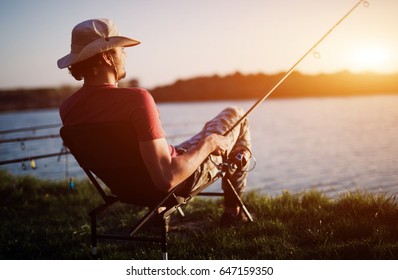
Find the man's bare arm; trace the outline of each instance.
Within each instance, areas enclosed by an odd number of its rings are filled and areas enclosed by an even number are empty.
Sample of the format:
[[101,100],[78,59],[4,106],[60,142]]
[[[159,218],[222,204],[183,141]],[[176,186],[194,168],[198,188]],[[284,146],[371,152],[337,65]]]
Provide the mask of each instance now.
[[198,145],[191,150],[183,154],[176,157],[171,157],[170,154],[169,147],[165,138],[162,138],[148,141],[140,142],[140,151],[147,169],[155,186],[164,192],[168,192],[189,177],[210,154],[213,153],[219,154],[223,151],[227,150],[228,142],[226,138],[222,135],[212,134],[199,142]]

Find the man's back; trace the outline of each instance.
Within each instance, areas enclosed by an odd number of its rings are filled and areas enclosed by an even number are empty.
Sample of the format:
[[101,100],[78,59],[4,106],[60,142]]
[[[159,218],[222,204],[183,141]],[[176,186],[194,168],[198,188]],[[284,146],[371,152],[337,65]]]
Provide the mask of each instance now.
[[164,137],[164,132],[161,125],[158,110],[151,95],[145,90],[140,88],[118,88],[112,85],[96,86],[90,86],[86,85],[63,102],[60,108],[60,114],[63,124],[67,126],[83,124],[104,123],[124,123],[132,126],[136,132],[140,140],[143,141]]

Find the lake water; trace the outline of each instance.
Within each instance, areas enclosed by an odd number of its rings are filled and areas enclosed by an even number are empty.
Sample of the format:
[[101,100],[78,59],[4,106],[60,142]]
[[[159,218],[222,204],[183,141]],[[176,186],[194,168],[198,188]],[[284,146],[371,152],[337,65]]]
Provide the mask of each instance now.
[[[249,173],[248,190],[254,190],[274,196],[285,190],[295,193],[315,188],[332,196],[357,189],[378,193],[398,194],[398,95],[376,95],[364,97],[330,98],[318,99],[313,98],[267,100],[250,115],[253,144],[253,153],[257,160],[257,166]],[[179,143],[200,129],[204,123],[225,107],[238,105],[248,110],[255,101],[223,101],[207,103],[168,103],[159,105],[160,114],[170,143]],[[41,178],[56,179],[63,179],[67,177],[82,177],[83,173],[71,157],[36,159],[37,169],[31,169],[29,161],[12,164],[0,165],[0,169],[7,170],[15,174],[32,174]],[[6,143],[0,144],[0,161],[58,152],[62,149],[62,141],[58,138],[51,139]],[[5,113],[0,114],[0,130],[60,123],[57,110],[42,110],[38,111]],[[17,138],[53,134],[58,133],[59,127],[0,135],[1,139]]]

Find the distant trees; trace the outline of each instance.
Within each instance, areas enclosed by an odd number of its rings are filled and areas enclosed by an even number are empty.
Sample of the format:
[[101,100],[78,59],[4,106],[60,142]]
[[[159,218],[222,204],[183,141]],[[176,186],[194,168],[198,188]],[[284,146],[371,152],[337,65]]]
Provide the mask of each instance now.
[[[205,101],[229,99],[258,99],[264,95],[283,77],[284,73],[279,73],[270,75],[261,73],[244,75],[239,72],[222,77],[218,75],[179,80],[170,85],[158,87],[149,90],[157,102]],[[298,72],[293,72],[270,97],[277,98],[317,97],[338,96],[345,96],[386,93],[398,93],[398,74],[379,74],[369,73],[353,74],[349,72],[340,72],[332,74],[305,75]],[[58,88],[0,90],[0,111],[48,108],[58,107],[66,97],[76,91],[76,87],[63,86]],[[139,80],[131,79],[120,84],[120,86],[139,86]]]
[[[248,99],[259,98],[265,94],[283,77],[284,73],[280,73],[272,75],[262,74],[253,74],[244,75],[238,72],[222,77],[217,75],[208,77],[200,77],[184,80],[178,80],[174,84],[155,88],[150,90],[156,101],[160,102],[171,101],[196,101],[230,99]],[[271,96],[273,98],[321,97],[334,96],[359,95],[377,93],[398,93],[398,74],[383,75],[370,73],[354,74],[347,72],[341,72],[333,74],[305,75],[298,72],[293,72]]]
[[26,89],[22,89],[4,90],[0,91],[0,111],[12,111],[19,110],[38,109],[51,108],[58,107],[65,98],[72,93],[75,89],[71,87],[66,86],[58,88],[48,88]]

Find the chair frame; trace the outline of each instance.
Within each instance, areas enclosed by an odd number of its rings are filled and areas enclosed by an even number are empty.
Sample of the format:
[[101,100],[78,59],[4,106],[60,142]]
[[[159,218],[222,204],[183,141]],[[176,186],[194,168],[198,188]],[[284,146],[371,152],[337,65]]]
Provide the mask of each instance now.
[[[65,126],[59,131],[64,142],[64,146],[69,149],[91,182],[103,199],[104,203],[95,208],[89,212],[91,223],[91,256],[96,257],[98,252],[97,251],[98,239],[131,241],[161,243],[162,259],[168,260],[168,225],[167,220],[169,216],[177,210],[184,215],[180,207],[186,203],[195,196],[225,196],[220,192],[201,192],[205,189],[219,179],[225,177],[229,187],[231,188],[238,203],[249,221],[253,221],[252,217],[245,205],[233,187],[228,177],[230,175],[229,168],[226,164],[222,164],[217,175],[211,181],[204,185],[197,188],[186,197],[178,196],[176,193],[185,186],[182,184],[179,185],[165,195],[155,206],[150,208],[140,220],[134,224],[129,234],[99,234],[97,231],[97,216],[106,210],[117,202],[127,203],[121,200],[115,195],[106,193],[97,179],[93,171],[78,160],[74,154],[73,147],[71,151],[66,130],[74,128]],[[135,235],[153,216],[158,215],[157,211],[159,207],[163,206],[170,198],[175,198],[175,205],[169,206],[161,213],[162,217],[161,231],[158,237],[140,237]],[[126,204],[134,205],[132,202]]]

